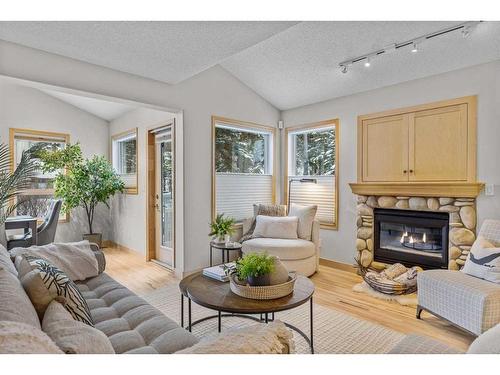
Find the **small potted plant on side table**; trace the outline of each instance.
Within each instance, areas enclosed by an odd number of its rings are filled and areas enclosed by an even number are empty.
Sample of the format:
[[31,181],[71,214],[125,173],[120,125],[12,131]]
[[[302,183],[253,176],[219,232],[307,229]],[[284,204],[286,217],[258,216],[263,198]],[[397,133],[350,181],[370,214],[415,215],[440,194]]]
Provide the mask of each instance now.
[[236,274],[240,281],[246,281],[251,286],[266,286],[270,285],[270,275],[273,271],[275,266],[273,257],[263,253],[249,253],[236,262]]
[[209,236],[214,236],[214,242],[221,243],[228,243],[232,234],[234,233],[234,226],[235,222],[234,218],[225,218],[223,213],[217,215],[215,220],[210,223],[210,230]]

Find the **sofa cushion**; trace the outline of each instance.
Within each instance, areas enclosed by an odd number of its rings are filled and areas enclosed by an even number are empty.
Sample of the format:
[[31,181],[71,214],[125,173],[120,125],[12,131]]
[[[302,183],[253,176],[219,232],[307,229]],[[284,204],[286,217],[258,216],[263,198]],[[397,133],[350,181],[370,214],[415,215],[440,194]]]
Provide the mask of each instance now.
[[0,266],[0,321],[12,321],[27,324],[38,329],[41,328],[39,319],[35,309],[19,280],[15,275]]
[[164,315],[158,310],[114,280],[105,273],[96,277],[76,283],[87,301],[96,327],[107,335],[116,353],[138,354],[149,353],[173,353],[193,345],[198,342],[195,336]]
[[315,246],[313,242],[300,239],[285,239],[263,238],[255,238],[244,242],[242,245],[242,251],[244,254],[252,252],[266,252],[267,254],[276,256],[283,260],[297,260],[309,258],[315,255]]
[[[92,326],[93,323],[87,303],[74,283],[65,273],[44,259],[30,255],[21,255],[22,260],[19,263],[21,282],[38,314],[41,319],[51,301],[58,297],[63,297],[65,301],[65,307],[76,320]],[[31,272],[24,272],[31,267]]]
[[11,260],[9,252],[5,249],[5,247],[0,244],[0,268],[2,268],[11,273],[15,276],[18,277],[18,273],[12,261]]
[[49,304],[44,316],[42,323],[42,328],[64,353],[69,354],[114,354],[115,352],[107,336],[102,332],[95,328],[81,322],[74,320],[70,313],[66,310],[62,304],[55,300]]
[[289,216],[298,218],[298,226],[297,230],[299,238],[306,240],[311,241],[313,223],[318,207],[317,205],[302,205],[291,203],[290,209],[288,215]]
[[10,321],[0,321],[0,354],[64,354],[51,339],[48,335],[39,329],[34,329],[31,325]]

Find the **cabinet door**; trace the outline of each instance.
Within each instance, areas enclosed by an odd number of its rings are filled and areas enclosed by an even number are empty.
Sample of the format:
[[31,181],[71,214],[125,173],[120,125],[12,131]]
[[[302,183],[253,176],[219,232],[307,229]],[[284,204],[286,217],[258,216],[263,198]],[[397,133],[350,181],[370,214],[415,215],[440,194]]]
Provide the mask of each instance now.
[[418,112],[409,115],[409,181],[467,181],[468,140],[467,117],[467,104],[446,107]]
[[408,181],[408,115],[398,115],[366,120],[362,121],[362,142],[363,146],[362,155],[363,161],[362,165],[363,181],[368,182],[391,182]]

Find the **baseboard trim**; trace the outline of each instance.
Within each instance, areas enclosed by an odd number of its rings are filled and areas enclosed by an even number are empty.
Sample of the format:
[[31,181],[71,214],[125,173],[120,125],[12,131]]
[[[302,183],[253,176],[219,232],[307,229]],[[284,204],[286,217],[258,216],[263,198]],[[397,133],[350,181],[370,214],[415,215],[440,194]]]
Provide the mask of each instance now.
[[322,258],[320,258],[319,263],[320,265],[344,271],[353,273],[357,273],[357,267],[353,265],[339,262],[328,259]]

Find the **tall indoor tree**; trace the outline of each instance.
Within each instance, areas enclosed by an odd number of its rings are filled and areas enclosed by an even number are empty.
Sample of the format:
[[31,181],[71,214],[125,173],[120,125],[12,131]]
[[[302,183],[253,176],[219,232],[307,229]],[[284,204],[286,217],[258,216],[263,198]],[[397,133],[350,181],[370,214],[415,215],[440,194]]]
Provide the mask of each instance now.
[[38,154],[42,162],[42,168],[44,172],[57,172],[54,184],[56,197],[63,200],[63,211],[68,212],[77,207],[83,207],[86,214],[89,232],[82,236],[100,245],[102,233],[95,233],[93,226],[96,208],[101,203],[109,207],[108,200],[118,192],[123,192],[124,184],[107,159],[103,156],[96,155],[88,159],[83,157],[80,145],[77,143],[72,145],[68,144],[65,148],[53,150],[43,149]]

